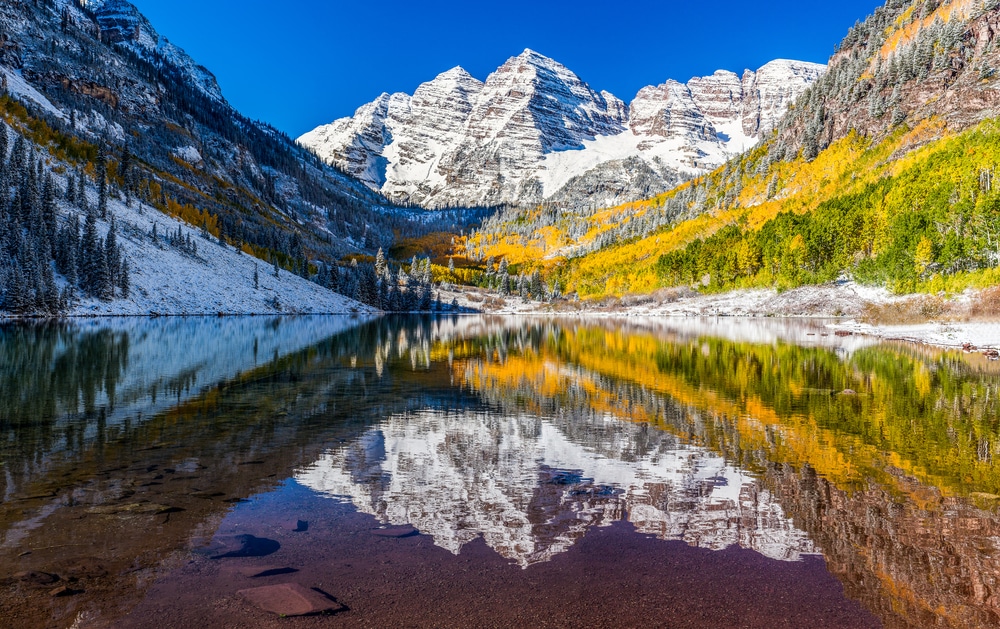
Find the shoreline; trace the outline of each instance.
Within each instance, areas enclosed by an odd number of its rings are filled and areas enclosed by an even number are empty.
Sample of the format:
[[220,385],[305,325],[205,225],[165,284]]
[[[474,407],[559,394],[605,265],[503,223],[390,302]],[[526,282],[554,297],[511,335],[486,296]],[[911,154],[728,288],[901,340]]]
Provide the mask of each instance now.
[[[375,317],[396,314],[432,314],[442,316],[530,316],[605,319],[719,319],[829,320],[822,325],[833,334],[844,336],[863,336],[888,341],[901,341],[938,347],[984,353],[992,359],[1000,348],[1000,320],[961,320],[944,318],[896,324],[892,323],[873,324],[863,321],[862,317],[868,307],[895,309],[914,297],[892,295],[886,290],[860,286],[850,281],[822,286],[807,286],[779,293],[772,290],[740,290],[706,295],[688,291],[666,291],[658,294],[588,302],[566,301],[553,304],[526,300],[515,296],[498,297],[475,287],[452,287],[440,290],[441,302],[455,301],[460,311],[392,313],[353,308],[341,311],[315,312],[307,309],[288,312],[234,312],[225,310],[201,312],[113,312],[80,312],[81,308],[69,314],[55,316],[9,315],[0,313],[0,322],[68,321],[134,317],[145,318],[289,317],[310,316]],[[966,308],[972,296],[966,293],[946,303]]]
[[[838,282],[833,284],[801,287],[782,292],[771,290],[739,290],[715,294],[702,294],[687,290],[662,291],[654,294],[596,301],[546,303],[529,301],[515,296],[498,297],[477,288],[463,287],[442,292],[442,300],[454,300],[463,308],[493,307],[482,314],[560,316],[594,318],[662,318],[667,319],[704,318],[834,320],[826,325],[832,334],[867,336],[887,341],[897,340],[951,349],[968,349],[972,351],[1000,350],[1000,319],[958,319],[954,314],[937,318],[929,317],[919,322],[870,324],[861,319],[870,308],[901,310],[909,303],[925,296],[895,295],[883,288],[866,287],[852,282]],[[967,310],[974,297],[974,293],[965,293],[943,303],[959,310]]]

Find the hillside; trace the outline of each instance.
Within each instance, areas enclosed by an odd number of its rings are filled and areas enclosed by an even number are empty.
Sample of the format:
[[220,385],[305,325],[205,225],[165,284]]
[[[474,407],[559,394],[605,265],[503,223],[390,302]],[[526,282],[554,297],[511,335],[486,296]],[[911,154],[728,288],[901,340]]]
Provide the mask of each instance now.
[[1000,142],[997,102],[1000,56],[995,42],[1000,28],[1000,2],[906,2],[892,0],[850,31],[831,59],[828,72],[802,95],[764,143],[710,174],[652,199],[597,211],[554,213],[544,208],[498,215],[466,240],[464,253],[476,261],[504,258],[520,272],[540,268],[561,291],[586,297],[650,292],[660,288],[682,286],[712,292],[744,287],[788,288],[828,282],[846,276],[899,293],[955,291],[1000,284],[1000,201],[995,184]]
[[[13,314],[62,314],[94,310],[107,313],[168,312],[324,311],[357,307],[329,292],[328,286],[362,298],[356,289],[366,268],[347,265],[343,256],[373,256],[380,246],[390,246],[397,232],[418,233],[431,229],[457,229],[465,225],[461,213],[424,213],[398,208],[350,177],[326,165],[274,128],[243,116],[226,102],[212,73],[158,33],[138,10],[125,0],[41,0],[0,4],[0,214],[3,218],[0,242],[0,309]],[[264,270],[277,266],[289,275],[288,285],[312,279],[312,287],[284,291],[282,308],[268,307],[254,294],[238,294],[251,276],[252,256]],[[134,245],[158,223],[161,238],[175,233],[178,218],[185,226],[163,256]],[[145,279],[160,295],[145,303],[127,283]],[[207,240],[223,244],[224,255],[206,247]]]

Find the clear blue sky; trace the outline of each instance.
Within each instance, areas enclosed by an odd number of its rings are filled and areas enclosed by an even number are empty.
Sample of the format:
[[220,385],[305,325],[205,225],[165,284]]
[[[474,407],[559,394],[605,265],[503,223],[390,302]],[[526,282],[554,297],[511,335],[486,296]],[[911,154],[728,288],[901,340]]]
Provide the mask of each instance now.
[[640,88],[672,78],[683,81],[721,68],[739,72],[781,57],[825,63],[850,26],[883,3],[878,0],[841,0],[837,2],[718,0],[714,1],[638,0],[615,1],[509,0],[488,2],[440,0],[356,0],[351,2],[320,0],[131,0],[151,21],[154,27],[215,73],[228,100],[244,114],[268,122],[295,137],[316,126],[346,115],[383,92],[412,91],[421,83],[458,64],[482,80],[508,58],[529,47],[564,64],[595,89],[610,91],[628,103]]

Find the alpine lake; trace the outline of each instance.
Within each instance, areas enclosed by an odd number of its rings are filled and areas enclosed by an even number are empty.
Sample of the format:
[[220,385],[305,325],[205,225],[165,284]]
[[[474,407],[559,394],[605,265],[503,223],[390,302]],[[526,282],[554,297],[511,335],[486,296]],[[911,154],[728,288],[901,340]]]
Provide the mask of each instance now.
[[757,319],[603,319],[465,316],[461,317],[131,318],[2,324],[0,335],[0,626],[14,629],[116,627],[508,627],[971,628],[1000,626],[1000,463],[1000,365],[980,355],[830,333],[822,321]]

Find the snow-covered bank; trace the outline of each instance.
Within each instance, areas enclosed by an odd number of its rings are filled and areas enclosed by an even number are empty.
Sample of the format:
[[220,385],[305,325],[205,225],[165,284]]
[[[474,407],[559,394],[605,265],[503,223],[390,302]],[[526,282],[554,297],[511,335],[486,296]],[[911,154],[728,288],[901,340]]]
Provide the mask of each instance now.
[[[79,300],[67,314],[71,316],[247,314],[343,314],[376,312],[371,307],[347,298],[284,270],[275,275],[273,267],[231,246],[221,246],[215,238],[202,236],[201,230],[136,201],[129,205],[119,200],[109,199],[109,213],[117,227],[117,242],[123,246],[130,270],[130,295],[122,299],[118,290],[114,301],[104,301],[78,294]],[[194,242],[196,252],[169,243],[179,233],[182,239]],[[105,238],[111,221],[98,220],[98,235]],[[63,205],[59,217],[61,225],[76,208]],[[90,204],[96,205],[97,196],[88,190]],[[152,234],[156,225],[156,239]]]
[[[852,282],[840,282],[827,285],[802,287],[780,293],[773,290],[739,290],[726,293],[705,295],[690,291],[665,292],[654,295],[592,301],[540,303],[513,296],[500,297],[465,287],[442,291],[442,301],[449,303],[454,299],[459,307],[487,313],[504,314],[562,314],[595,317],[653,318],[662,317],[801,317],[835,319],[824,324],[833,333],[864,335],[885,339],[902,340],[954,348],[969,346],[982,350],[1000,347],[1000,321],[976,321],[946,320],[904,325],[874,325],[860,321],[866,307],[872,305],[886,306],[903,305],[910,297],[895,295],[884,289],[862,286]],[[971,299],[966,295],[956,298],[953,303],[964,308]],[[720,324],[716,322],[704,328],[706,333]]]
[[848,320],[832,325],[834,329],[891,340],[901,340],[952,348],[965,348],[971,351],[976,351],[1000,348],[1000,322],[930,322],[921,324],[876,326],[852,320]]
[[454,298],[459,306],[492,313],[505,314],[540,312],[559,312],[603,315],[608,314],[630,316],[700,316],[793,317],[859,317],[868,303],[890,303],[903,299],[892,295],[887,291],[858,285],[851,281],[821,286],[808,286],[782,292],[771,290],[740,290],[716,294],[702,294],[689,290],[679,289],[642,296],[632,296],[620,299],[586,300],[571,302],[560,301],[553,304],[534,302],[514,296],[496,297],[478,289],[462,287],[442,292],[442,300],[448,302]]

